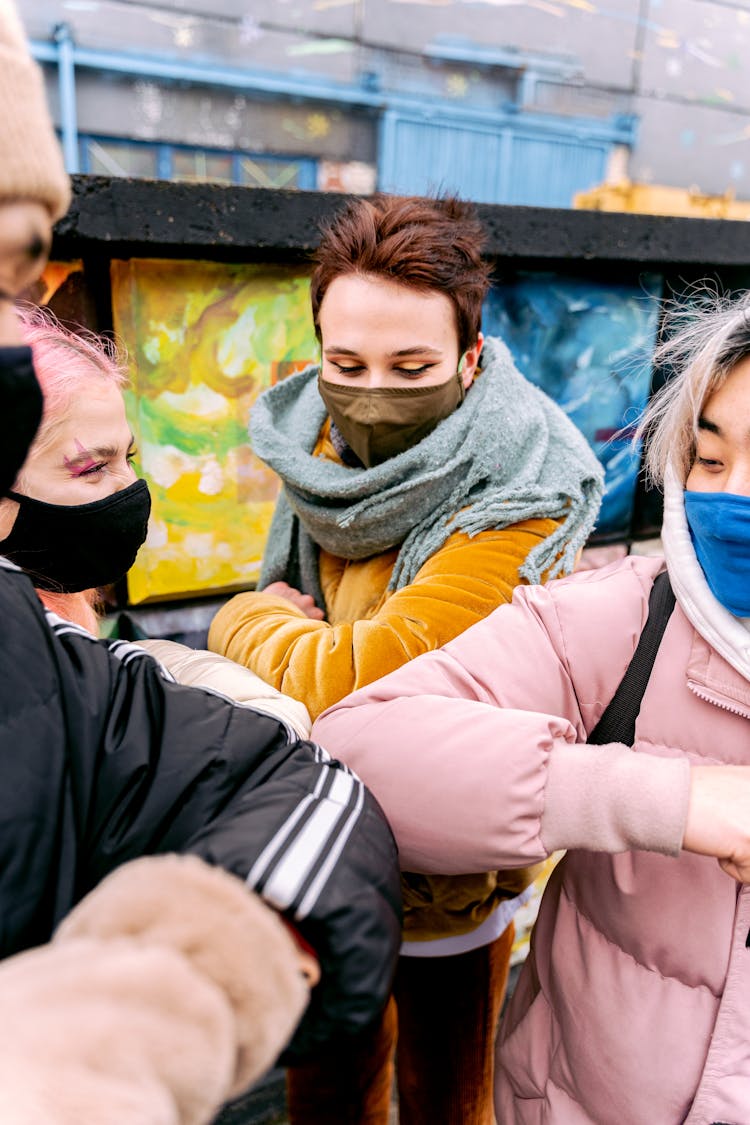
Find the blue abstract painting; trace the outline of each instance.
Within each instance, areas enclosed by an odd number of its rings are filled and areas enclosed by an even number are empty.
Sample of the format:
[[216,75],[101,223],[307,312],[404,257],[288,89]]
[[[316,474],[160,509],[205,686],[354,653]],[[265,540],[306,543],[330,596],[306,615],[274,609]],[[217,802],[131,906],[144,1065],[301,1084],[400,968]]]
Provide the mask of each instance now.
[[626,535],[630,526],[640,457],[631,447],[629,436],[648,399],[662,285],[660,275],[642,275],[637,283],[599,282],[539,272],[521,273],[491,289],[486,301],[483,316],[483,333],[501,337],[511,350],[519,370],[560,405],[589,441],[605,469],[605,495],[595,533],[610,537]]

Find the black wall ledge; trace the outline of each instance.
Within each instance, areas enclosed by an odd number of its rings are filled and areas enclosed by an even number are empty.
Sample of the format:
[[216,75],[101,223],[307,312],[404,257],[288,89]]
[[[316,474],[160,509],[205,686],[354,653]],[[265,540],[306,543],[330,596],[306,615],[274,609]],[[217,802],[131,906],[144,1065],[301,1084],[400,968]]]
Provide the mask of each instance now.
[[[74,198],[68,214],[56,225],[52,256],[65,257],[95,254],[110,257],[170,257],[238,261],[305,261],[317,244],[320,228],[349,198],[342,194],[83,176],[74,176]],[[477,209],[487,232],[486,255],[507,264],[573,268],[580,263],[588,273],[594,262],[611,269],[619,264],[658,270],[703,267],[711,271],[750,267],[750,221],[702,219],[516,206],[480,205]]]

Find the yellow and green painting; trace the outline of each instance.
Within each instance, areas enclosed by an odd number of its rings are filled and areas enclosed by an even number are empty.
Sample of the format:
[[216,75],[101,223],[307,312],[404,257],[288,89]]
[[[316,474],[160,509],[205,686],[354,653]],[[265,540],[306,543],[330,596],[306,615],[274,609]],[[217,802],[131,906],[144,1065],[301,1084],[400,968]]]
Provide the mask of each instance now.
[[317,348],[309,308],[309,277],[301,269],[292,267],[137,259],[111,263],[114,323],[117,334],[127,351],[131,382],[126,398],[141,469],[151,488],[153,504],[148,538],[128,576],[130,602],[247,588],[256,581],[278,487],[278,479],[252,454],[247,433],[249,414],[258,395],[268,386],[315,359]]

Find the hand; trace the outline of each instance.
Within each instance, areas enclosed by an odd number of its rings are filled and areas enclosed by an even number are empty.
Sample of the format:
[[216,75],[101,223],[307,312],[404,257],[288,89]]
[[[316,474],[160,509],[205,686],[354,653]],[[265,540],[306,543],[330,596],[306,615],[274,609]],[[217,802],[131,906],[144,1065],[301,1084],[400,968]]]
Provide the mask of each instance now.
[[289,601],[309,617],[314,620],[323,620],[325,616],[324,612],[317,607],[312,596],[304,594],[282,581],[278,581],[266,586],[261,592],[283,598]]
[[709,766],[692,768],[689,806],[683,848],[688,851],[717,858],[723,870],[740,883],[750,883],[750,766]]

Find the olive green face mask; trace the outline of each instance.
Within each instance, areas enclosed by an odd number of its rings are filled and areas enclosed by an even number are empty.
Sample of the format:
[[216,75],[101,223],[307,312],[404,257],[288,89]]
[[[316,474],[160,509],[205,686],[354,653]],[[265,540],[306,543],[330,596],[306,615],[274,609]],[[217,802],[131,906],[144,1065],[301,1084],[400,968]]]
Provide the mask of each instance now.
[[375,466],[416,445],[463,402],[466,393],[460,371],[444,382],[436,385],[372,388],[331,383],[318,376],[318,389],[333,422],[348,445],[367,468]]

